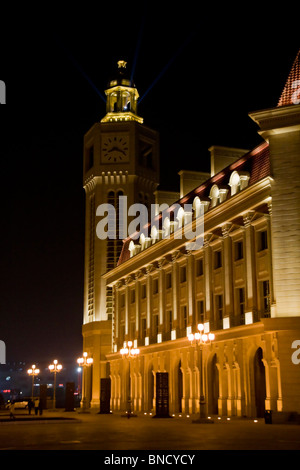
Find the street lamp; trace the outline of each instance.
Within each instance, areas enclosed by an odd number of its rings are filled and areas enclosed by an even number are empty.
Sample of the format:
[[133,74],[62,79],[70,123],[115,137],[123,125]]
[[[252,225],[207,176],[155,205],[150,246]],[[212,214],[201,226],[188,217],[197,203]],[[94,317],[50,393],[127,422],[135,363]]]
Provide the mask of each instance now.
[[87,389],[88,391],[87,382],[87,368],[93,364],[93,358],[89,357],[87,352],[83,352],[83,357],[77,359],[78,366],[83,368],[82,383],[82,397],[81,404],[82,412],[87,412],[88,405],[87,398]]
[[36,369],[36,365],[33,364],[31,369],[29,369],[28,368],[27,373],[32,376],[32,398],[33,400],[34,390],[34,377],[38,375],[40,372],[40,371],[37,367]]
[[136,348],[132,348],[133,342],[132,344],[132,340],[127,342],[127,348],[125,342],[125,347],[120,350],[120,354],[122,355],[122,358],[128,358],[129,368],[129,382],[128,395],[127,406],[127,410],[125,415],[122,415],[128,418],[132,417],[136,417],[138,415],[133,414],[132,410],[131,409],[131,381],[130,366],[131,358],[137,357],[139,355],[140,351],[140,350]]
[[54,373],[54,382],[53,401],[53,411],[56,407],[56,374],[62,370],[62,365],[57,363],[59,362],[56,360],[54,360],[52,364],[48,366],[49,370]]
[[198,419],[193,421],[193,423],[213,423],[213,420],[209,419],[207,416],[205,397],[204,389],[203,370],[204,372],[203,355],[203,346],[206,344],[210,344],[215,339],[215,335],[212,333],[207,333],[209,334],[204,333],[204,325],[200,323],[198,326],[198,331],[194,334],[189,334],[188,338],[192,345],[194,344],[199,347],[200,355],[200,404],[199,402],[200,408],[200,415]]

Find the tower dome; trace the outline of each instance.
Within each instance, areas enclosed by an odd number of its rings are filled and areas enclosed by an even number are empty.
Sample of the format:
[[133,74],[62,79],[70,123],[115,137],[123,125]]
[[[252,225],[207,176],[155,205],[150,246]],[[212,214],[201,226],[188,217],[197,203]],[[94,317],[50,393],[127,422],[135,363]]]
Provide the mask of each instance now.
[[100,122],[126,121],[134,120],[141,123],[142,123],[144,119],[137,115],[137,104],[139,95],[134,83],[127,73],[126,67],[127,63],[123,60],[119,60],[117,64],[118,66],[117,72],[115,78],[111,79],[108,84],[108,87],[105,92],[107,98],[106,105],[106,115]]

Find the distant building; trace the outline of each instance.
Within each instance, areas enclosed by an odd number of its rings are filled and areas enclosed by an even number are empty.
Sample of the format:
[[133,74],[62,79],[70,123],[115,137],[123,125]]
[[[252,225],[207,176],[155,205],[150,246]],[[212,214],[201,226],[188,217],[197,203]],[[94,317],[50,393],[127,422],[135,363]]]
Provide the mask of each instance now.
[[[100,240],[96,235],[96,209],[103,202],[117,203],[119,195],[128,195],[128,206],[134,202],[156,202],[171,201],[173,196],[157,190],[159,176],[158,135],[144,126],[136,111],[137,91],[133,84],[122,76],[109,84],[107,114],[101,123],[95,124],[85,137],[84,164],[84,184],[86,192],[85,302],[83,332],[83,348],[93,359],[93,365],[86,372],[85,400],[93,406],[100,406],[100,379],[110,378],[111,386],[110,402],[112,410],[125,410],[127,405],[130,369],[130,387],[133,410],[156,412],[156,380],[158,372],[168,372],[168,396],[170,413],[198,414],[201,395],[205,396],[206,413],[233,416],[263,416],[265,409],[300,412],[300,366],[296,349],[300,347],[300,206],[299,201],[300,169],[300,59],[299,51],[276,108],[251,113],[250,117],[257,123],[264,142],[251,150],[211,147],[211,174],[180,171],[180,193],[172,200],[183,208],[175,214],[157,211],[156,226],[143,226],[139,239],[125,238],[121,252],[119,240]],[[196,332],[198,324],[203,324],[205,332],[215,333],[214,341],[201,347],[191,344],[187,336]],[[191,245],[196,240],[178,236],[184,228],[188,234],[195,232],[196,223],[204,212],[203,246]],[[120,350],[130,340],[141,353],[129,362],[121,357]],[[184,210],[184,204],[190,204],[191,210]]]

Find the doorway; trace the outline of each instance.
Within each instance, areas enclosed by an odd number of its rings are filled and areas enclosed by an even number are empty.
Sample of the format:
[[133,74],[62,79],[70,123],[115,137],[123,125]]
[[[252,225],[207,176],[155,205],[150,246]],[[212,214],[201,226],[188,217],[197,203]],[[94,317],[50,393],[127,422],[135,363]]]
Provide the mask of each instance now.
[[208,403],[208,410],[209,414],[218,414],[218,409],[219,387],[219,371],[217,367],[217,356],[215,353],[210,362],[208,370],[208,395],[207,399]]
[[266,388],[265,377],[265,368],[262,360],[263,354],[262,348],[259,347],[256,352],[254,358],[254,383],[255,399],[256,417],[264,417],[265,409]]
[[178,366],[178,412],[181,413],[182,413],[182,407],[183,389],[183,377],[181,365],[181,361],[180,359]]

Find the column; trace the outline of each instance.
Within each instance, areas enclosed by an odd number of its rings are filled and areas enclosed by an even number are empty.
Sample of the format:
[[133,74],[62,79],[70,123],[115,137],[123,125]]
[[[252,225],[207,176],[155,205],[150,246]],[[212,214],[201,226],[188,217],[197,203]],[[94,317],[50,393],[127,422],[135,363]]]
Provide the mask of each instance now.
[[177,252],[172,253],[172,294],[173,300],[172,311],[174,322],[174,326],[176,329],[179,325],[178,326],[179,316],[179,300],[178,296],[179,288],[178,269],[177,260],[180,255],[180,251],[175,251]]
[[158,261],[159,279],[159,324],[158,331],[161,336],[161,342],[162,340],[162,335],[164,330],[163,325],[164,327],[164,321],[165,299],[165,273],[163,268],[167,263],[167,259],[163,258]]
[[212,300],[211,287],[211,250],[209,242],[212,238],[213,234],[209,232],[204,238],[204,271],[205,293],[205,320],[209,320],[210,324],[210,330],[214,329],[215,322],[213,316],[213,308],[211,300]]
[[188,303],[188,325],[193,325],[196,323],[195,318],[195,286],[194,263],[194,256],[192,255],[192,251],[188,251],[186,256],[187,258],[187,281]]
[[125,285],[126,283],[125,290],[125,338],[128,339],[129,331],[129,301],[130,303],[129,294],[129,285],[131,281],[132,280],[130,276],[125,279]]
[[115,343],[117,346],[120,338],[120,289],[123,285],[121,281],[119,281],[115,284],[114,303],[114,337]]
[[[146,267],[146,289],[147,309],[147,322],[146,320],[147,336],[149,342],[149,338],[151,330],[151,324],[152,304],[152,281],[151,272],[153,272],[154,268],[155,267],[151,264]],[[145,345],[147,345],[146,342],[146,337],[145,340]]]
[[233,291],[232,268],[232,243],[229,233],[233,223],[226,223],[222,228],[223,242],[224,264],[223,272],[224,274],[224,307],[225,311],[223,316],[229,317],[230,321],[229,326],[235,326],[234,319],[234,302]]
[[140,338],[140,280],[139,280],[143,272],[139,271],[135,274],[135,324],[136,334],[136,338]]
[[255,277],[255,265],[254,234],[254,230],[251,225],[251,221],[254,215],[254,211],[250,211],[243,216],[244,223],[245,229],[245,247],[244,254],[245,252],[246,272],[246,286],[245,311],[248,312],[252,312],[253,321],[257,321],[257,293]]

